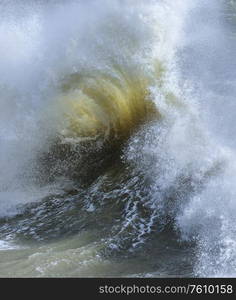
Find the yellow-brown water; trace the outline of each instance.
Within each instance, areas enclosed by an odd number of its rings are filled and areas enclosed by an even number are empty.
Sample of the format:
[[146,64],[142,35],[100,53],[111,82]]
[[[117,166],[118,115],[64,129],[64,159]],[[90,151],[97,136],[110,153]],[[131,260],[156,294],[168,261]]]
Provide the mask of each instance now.
[[234,1],[175,0],[148,0],[133,1],[127,0],[59,1],[0,1],[0,238],[0,277],[88,277],[133,276],[137,277],[200,276],[235,276],[235,180],[236,176],[234,127],[235,69],[235,40]]

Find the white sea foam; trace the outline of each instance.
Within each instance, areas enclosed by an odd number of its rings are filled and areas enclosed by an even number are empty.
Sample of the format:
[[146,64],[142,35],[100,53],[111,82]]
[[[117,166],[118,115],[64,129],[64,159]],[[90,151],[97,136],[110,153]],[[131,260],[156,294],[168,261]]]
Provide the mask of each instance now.
[[[100,0],[96,1],[77,1],[22,4],[1,2],[0,39],[0,99],[1,103],[0,120],[0,215],[12,215],[17,212],[16,205],[38,200],[40,193],[42,197],[51,193],[51,189],[34,186],[38,175],[36,159],[38,154],[48,149],[55,137],[65,132],[62,109],[58,102],[61,91],[62,82],[74,74],[86,77],[89,72],[89,84],[93,73],[120,80],[120,74],[130,82],[129,74],[141,74],[148,83],[149,100],[153,101],[162,119],[143,128],[130,139],[123,156],[124,160],[143,172],[152,182],[152,198],[145,204],[152,212],[149,219],[141,219],[137,226],[135,246],[139,243],[145,242],[143,236],[151,232],[157,218],[164,218],[167,214],[171,216],[182,240],[195,240],[197,261],[195,271],[196,275],[209,276],[234,276],[236,264],[235,236],[236,208],[235,201],[236,191],[235,187],[236,175],[235,157],[234,136],[227,133],[226,137],[222,137],[224,132],[232,132],[233,119],[227,117],[235,114],[229,108],[234,107],[232,89],[225,93],[226,84],[221,76],[215,81],[215,73],[225,72],[230,66],[229,62],[224,56],[224,51],[233,44],[224,38],[224,30],[220,21],[220,10],[224,8],[221,1],[173,1],[169,0],[157,1],[117,1]],[[127,228],[139,217],[138,203],[130,200],[125,205],[126,218],[121,231]],[[88,115],[95,110],[99,120],[105,120],[103,125],[115,121],[104,116],[107,106],[103,109],[95,102]],[[159,62],[159,77],[155,78],[154,65]],[[204,10],[211,12],[208,22],[202,14]],[[96,207],[91,203],[87,203],[87,210],[92,212]],[[7,249],[8,244],[1,242],[0,248]],[[222,90],[218,90],[214,85],[222,84]],[[117,75],[114,64],[122,71]],[[78,119],[84,119],[80,109]],[[219,118],[224,130],[217,125]],[[233,87],[235,82],[231,77],[230,83]],[[192,23],[197,19],[197,25]]]

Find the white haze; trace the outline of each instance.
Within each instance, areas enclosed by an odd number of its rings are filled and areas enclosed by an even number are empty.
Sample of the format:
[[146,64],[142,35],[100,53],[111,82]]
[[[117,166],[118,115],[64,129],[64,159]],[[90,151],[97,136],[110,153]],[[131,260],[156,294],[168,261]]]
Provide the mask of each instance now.
[[[107,22],[123,21],[125,33],[135,36],[138,50],[152,45],[147,51],[166,63],[167,69],[164,87],[161,92],[156,86],[150,87],[155,103],[166,119],[163,124],[157,124],[143,133],[145,137],[136,136],[132,138],[124,156],[129,161],[134,161],[138,168],[145,168],[153,157],[155,158],[150,174],[155,178],[153,197],[151,207],[160,209],[165,201],[165,191],[174,186],[180,176],[192,176],[196,191],[188,197],[176,202],[173,209],[176,228],[181,234],[182,240],[195,240],[197,261],[195,269],[196,276],[235,276],[236,262],[236,162],[234,125],[235,115],[235,59],[233,54],[236,46],[228,34],[227,23],[223,16],[225,2],[221,1],[186,0],[182,1],[140,1],[138,5],[133,1],[105,1],[72,1],[62,4],[52,1],[47,5],[40,1],[23,4],[19,1],[10,4],[5,1],[0,2],[1,19],[0,24],[0,104],[0,215],[14,214],[16,204],[39,200],[57,186],[37,188],[34,184],[35,158],[42,149],[48,147],[48,143],[57,131],[57,113],[49,107],[55,107],[53,102],[57,95],[59,81],[65,76],[86,66],[105,69],[107,57],[113,55],[123,60],[122,50],[109,33],[103,31]],[[183,109],[172,107],[165,102],[164,93],[170,91],[183,103]],[[151,15],[154,19],[141,23],[138,15],[144,12]],[[203,187],[197,189],[203,180]]]

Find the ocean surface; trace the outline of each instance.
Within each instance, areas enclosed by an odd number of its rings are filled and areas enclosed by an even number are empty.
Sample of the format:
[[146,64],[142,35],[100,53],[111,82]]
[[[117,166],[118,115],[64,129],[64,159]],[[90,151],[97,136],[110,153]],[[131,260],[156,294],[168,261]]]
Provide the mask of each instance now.
[[0,0],[0,277],[236,277],[236,0],[73,0],[66,1],[54,0]]

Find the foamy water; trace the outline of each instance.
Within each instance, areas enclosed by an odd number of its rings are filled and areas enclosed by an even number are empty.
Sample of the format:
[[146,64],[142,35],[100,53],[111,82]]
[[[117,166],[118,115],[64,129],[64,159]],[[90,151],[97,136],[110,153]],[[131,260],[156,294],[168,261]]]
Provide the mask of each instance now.
[[234,1],[179,0],[119,1],[93,0],[87,1],[30,1],[26,3],[0,1],[0,104],[0,251],[0,276],[73,276],[77,277],[117,276],[154,277],[171,276],[234,277],[236,265],[236,226],[235,184],[236,178],[234,124],[235,67],[236,31]]

